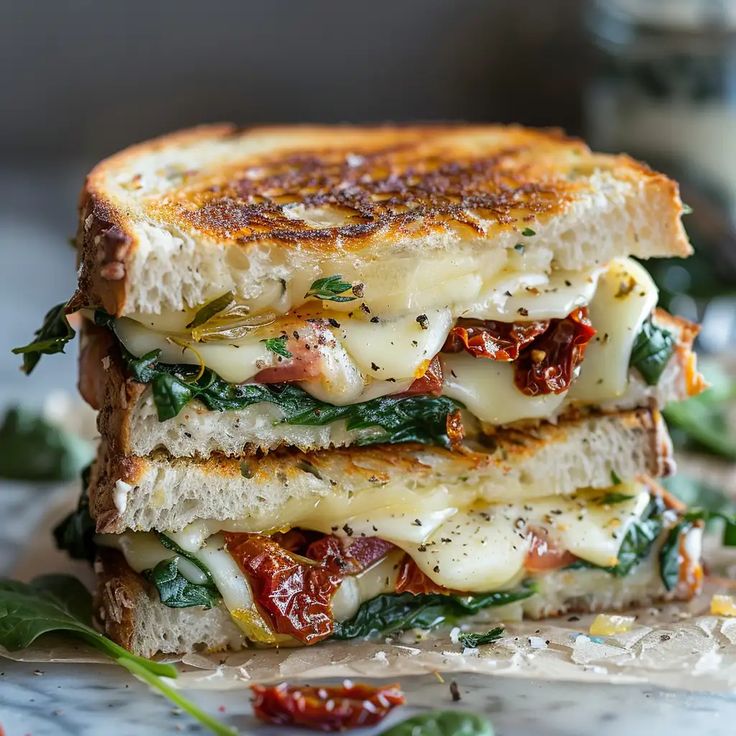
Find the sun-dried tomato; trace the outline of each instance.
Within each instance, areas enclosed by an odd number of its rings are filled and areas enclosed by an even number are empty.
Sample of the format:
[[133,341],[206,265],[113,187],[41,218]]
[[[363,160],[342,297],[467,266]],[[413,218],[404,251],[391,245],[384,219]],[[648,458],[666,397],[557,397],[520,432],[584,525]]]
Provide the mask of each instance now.
[[249,580],[258,606],[269,617],[273,630],[279,633],[292,635],[304,644],[312,644],[332,635],[334,623],[331,610],[331,600],[344,576],[337,568],[333,559],[318,564],[298,559],[275,541],[264,535],[243,533],[225,533],[226,548]]
[[440,395],[442,390],[443,380],[443,372],[441,363],[438,356],[435,356],[430,362],[425,372],[421,377],[416,379],[402,395],[415,395],[419,394],[426,395]]
[[535,338],[545,332],[549,325],[549,320],[524,322],[503,322],[494,320],[460,319],[450,332],[442,350],[451,353],[466,351],[475,357],[507,362],[515,361],[524,347],[532,343]]
[[253,706],[256,717],[263,721],[279,725],[299,726],[324,732],[334,732],[375,725],[384,719],[392,709],[406,702],[398,684],[380,687],[352,683],[346,679],[342,686],[319,687],[301,686],[290,686],[286,683],[268,687],[257,685],[250,686],[254,696]]
[[396,581],[395,592],[400,593],[407,592],[417,595],[421,594],[440,593],[446,594],[450,592],[448,589],[435,583],[419,568],[414,560],[406,553],[401,560]]
[[334,624],[331,608],[331,599],[345,576],[359,573],[386,555],[394,547],[391,543],[376,537],[360,537],[344,540],[332,535],[324,535],[315,539],[315,534],[307,531],[292,530],[270,537],[258,534],[238,533],[225,533],[226,549],[247,576],[253,590],[255,600],[262,612],[266,614],[276,632],[291,635],[306,644],[316,643],[332,633]]
[[525,394],[531,396],[552,393],[560,393],[568,389],[578,366],[582,362],[586,346],[596,332],[589,321],[587,309],[583,307],[575,310],[567,318],[550,320],[549,328],[522,351],[518,359],[514,364],[516,386]]

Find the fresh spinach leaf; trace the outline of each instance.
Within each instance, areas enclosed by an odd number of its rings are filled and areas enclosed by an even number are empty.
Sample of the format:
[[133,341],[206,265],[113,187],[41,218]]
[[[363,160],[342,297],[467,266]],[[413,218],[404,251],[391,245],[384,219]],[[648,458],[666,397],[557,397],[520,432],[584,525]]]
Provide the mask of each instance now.
[[159,421],[174,418],[190,400],[198,399],[210,410],[223,411],[240,409],[262,402],[273,403],[284,412],[283,423],[295,425],[323,426],[344,419],[347,430],[376,429],[374,434],[359,439],[357,444],[416,442],[451,447],[451,442],[447,432],[448,415],[463,406],[459,402],[444,396],[421,395],[405,397],[384,396],[365,402],[344,406],[337,406],[318,400],[294,384],[232,384],[226,382],[210,369],[206,369],[198,380],[192,380],[194,375],[184,367],[158,363],[159,351],[154,351],[136,359],[121,348],[123,359],[133,380],[151,384]]
[[659,553],[659,559],[660,577],[666,589],[671,592],[676,586],[679,579],[680,561],[679,548],[680,536],[692,526],[691,522],[683,520],[670,529]]
[[485,717],[472,713],[455,710],[450,711],[433,711],[416,715],[401,722],[382,732],[379,736],[493,736],[494,732],[491,724]]
[[23,371],[27,374],[31,373],[39,361],[42,355],[64,352],[65,345],[75,337],[75,331],[68,322],[65,312],[66,305],[62,303],[55,306],[48,311],[40,328],[35,331],[33,340],[25,346],[13,348],[13,354],[23,354]]
[[504,627],[495,627],[484,633],[463,632],[458,635],[458,642],[467,648],[475,648],[481,645],[495,642],[503,636],[504,631]]
[[50,423],[39,414],[14,406],[8,410],[0,427],[0,477],[18,480],[42,482],[47,481],[69,480],[77,476],[83,466],[91,460],[93,453],[90,443],[63,429]]
[[488,607],[504,605],[530,597],[537,591],[533,583],[527,582],[515,590],[463,596],[451,594],[425,594],[415,595],[411,593],[391,594],[380,595],[362,604],[355,615],[347,621],[336,622],[333,637],[339,639],[349,639],[377,634],[383,635],[414,628],[431,629],[443,624],[451,624],[466,616],[473,614]]
[[132,654],[94,629],[92,623],[92,601],[90,593],[76,578],[65,575],[49,575],[36,578],[29,584],[7,579],[0,579],[0,645],[12,652],[27,647],[43,634],[58,632],[64,632],[81,639],[110,657],[133,674],[163,694],[218,736],[236,736],[234,731],[205,713],[197,706],[167,684],[164,678],[177,678],[177,670],[173,665],[155,662]]
[[304,298],[313,297],[323,301],[346,302],[355,300],[357,296],[345,296],[345,292],[354,292],[354,288],[351,283],[343,281],[341,275],[332,275],[314,281]]
[[91,464],[82,471],[82,490],[77,504],[77,508],[65,517],[53,530],[53,534],[58,549],[66,551],[73,559],[85,559],[93,563],[96,552],[94,541],[96,526],[90,514],[88,494],[89,480]]
[[197,557],[186,551],[178,545],[168,536],[161,532],[157,532],[158,539],[163,546],[180,556],[185,558],[202,572],[207,579],[210,586],[216,588],[214,579],[208,567],[201,562]]
[[675,347],[675,337],[671,332],[653,323],[651,319],[647,319],[644,323],[634,342],[630,359],[630,365],[636,369],[648,385],[656,385],[672,355]]
[[219,599],[219,592],[210,585],[192,583],[179,572],[179,557],[175,557],[159,562],[154,568],[144,571],[144,576],[155,585],[158,591],[161,603],[171,608],[182,608],[195,606],[214,607]]

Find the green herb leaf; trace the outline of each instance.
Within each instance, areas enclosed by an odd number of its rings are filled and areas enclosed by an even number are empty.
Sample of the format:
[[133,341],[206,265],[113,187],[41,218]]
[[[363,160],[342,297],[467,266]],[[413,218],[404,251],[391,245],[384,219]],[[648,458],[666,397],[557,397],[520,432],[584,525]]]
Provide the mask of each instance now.
[[182,608],[196,606],[203,606],[208,609],[217,605],[219,594],[216,588],[209,585],[197,584],[191,582],[184,577],[179,570],[179,557],[174,557],[168,560],[162,560],[152,569],[144,571],[143,575],[157,587],[161,603],[172,608]]
[[316,399],[294,384],[232,384],[224,381],[208,368],[198,381],[191,380],[195,374],[188,368],[157,363],[160,351],[152,351],[137,360],[121,347],[123,359],[133,380],[151,384],[153,397],[160,422],[175,417],[190,400],[197,399],[213,412],[240,409],[262,402],[272,403],[283,411],[282,423],[305,426],[324,426],[344,419],[348,430],[376,429],[376,431],[359,439],[357,444],[418,442],[451,448],[451,443],[447,433],[447,418],[450,413],[462,407],[460,403],[443,396],[420,395],[405,397],[384,396],[365,402],[344,406],[336,406]]
[[305,298],[312,297],[325,301],[344,302],[355,300],[357,296],[344,296],[345,293],[353,290],[353,285],[342,280],[342,276],[338,275],[333,275],[316,280],[313,282],[309,290],[305,295]]
[[286,359],[290,359],[293,356],[286,346],[287,340],[287,336],[280,336],[282,337],[270,338],[259,341],[264,343],[266,348],[270,351]]
[[458,640],[465,648],[476,648],[480,645],[492,643],[502,638],[504,631],[504,627],[500,626],[491,629],[484,633],[463,632],[458,635]]
[[489,607],[504,605],[530,597],[537,591],[533,583],[527,582],[515,590],[463,596],[451,594],[425,594],[415,595],[411,593],[391,594],[380,595],[362,604],[355,615],[347,621],[336,622],[333,637],[339,639],[349,639],[377,634],[384,635],[413,628],[430,630],[442,624],[452,624],[464,617]]
[[235,299],[235,295],[230,290],[219,297],[206,304],[197,311],[193,319],[186,326],[187,329],[192,329],[200,326],[204,324],[217,314],[231,305]]
[[514,245],[514,248],[517,252],[522,253],[525,251],[525,245],[522,243],[518,243]]
[[622,482],[622,480],[615,470],[611,470],[610,477],[611,477],[611,481],[613,485],[620,485]]
[[630,365],[636,369],[648,385],[656,385],[673,353],[675,345],[675,338],[671,332],[654,324],[649,318],[644,323],[634,342],[630,359]]
[[178,673],[173,665],[155,662],[132,654],[94,629],[92,625],[92,601],[90,593],[77,579],[66,575],[49,575],[36,578],[30,584],[6,579],[0,579],[0,644],[11,652],[27,647],[43,634],[58,632],[65,632],[79,638],[110,657],[134,675],[162,693],[218,736],[236,736],[234,731],[205,713],[197,706],[167,684],[164,678],[176,678]]
[[682,520],[669,531],[659,553],[659,559],[660,577],[667,591],[673,590],[676,586],[679,580],[680,559],[679,550],[679,543],[681,534],[688,530],[692,525],[690,521]]
[[56,425],[51,424],[40,415],[18,407],[8,409],[0,428],[0,477],[18,480],[39,482],[69,480],[77,476],[80,471],[92,458],[94,452],[90,443]]
[[455,710],[450,711],[435,711],[419,714],[403,721],[382,732],[379,736],[493,736],[494,732],[491,723],[484,717],[476,714]]
[[37,364],[42,355],[63,352],[67,343],[73,339],[76,333],[69,323],[64,311],[66,304],[58,304],[46,313],[42,326],[34,334],[34,339],[27,345],[12,349],[13,354],[23,354],[23,370],[26,374],[30,374]]
[[172,539],[161,532],[157,532],[158,539],[161,544],[168,549],[174,552],[181,557],[185,558],[199,569],[206,577],[210,586],[216,589],[216,584],[214,578],[206,565],[200,561],[197,557],[186,551],[174,542]]
[[69,556],[75,559],[85,559],[93,563],[96,552],[94,542],[94,536],[96,532],[96,526],[90,514],[88,492],[91,464],[82,471],[82,490],[78,501],[77,508],[64,518],[53,530],[53,535],[58,549],[66,551]]
[[609,491],[596,500],[601,505],[614,505],[631,499],[634,496],[618,492]]
[[525,227],[521,232],[522,236],[528,237],[535,236],[536,232],[531,228],[529,227]]

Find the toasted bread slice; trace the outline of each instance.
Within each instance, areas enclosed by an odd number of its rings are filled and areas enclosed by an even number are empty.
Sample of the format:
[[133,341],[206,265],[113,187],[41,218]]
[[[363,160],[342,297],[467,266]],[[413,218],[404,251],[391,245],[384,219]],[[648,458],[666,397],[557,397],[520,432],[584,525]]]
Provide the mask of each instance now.
[[238,129],[228,124],[186,130],[134,146],[100,163],[88,177],[81,196],[78,241],[81,279],[69,309],[103,306],[110,314],[155,313],[197,307],[229,290],[244,299],[257,300],[277,283],[305,282],[334,274],[380,280],[400,274],[405,265],[462,257],[479,260],[511,251],[527,232],[526,253],[559,269],[586,270],[618,256],[686,256],[691,250],[680,221],[682,207],[676,183],[627,157],[593,154],[583,143],[553,131],[537,131],[514,126],[291,126]]
[[471,490],[487,501],[501,501],[555,494],[568,494],[585,487],[603,488],[611,485],[612,477],[632,478],[645,473],[655,477],[668,474],[674,469],[669,436],[657,411],[637,410],[609,415],[589,416],[532,429],[500,431],[488,440],[491,446],[479,451],[456,452],[413,444],[349,448],[307,453],[290,448],[254,458],[226,458],[215,454],[207,460],[172,458],[161,451],[145,457],[119,455],[103,443],[93,470],[90,492],[91,510],[100,532],[119,533],[127,529],[146,531],[154,529],[179,530],[196,520],[237,520],[250,517],[279,519],[287,505],[327,496],[349,497],[359,493],[430,493],[440,488]]
[[[161,603],[156,589],[140,575],[133,571],[119,552],[109,549],[100,549],[97,564],[97,592],[95,603],[97,616],[106,634],[127,649],[140,656],[151,657],[158,653],[180,655],[196,651],[215,652],[240,649],[248,645],[247,639],[222,603],[210,609],[199,606],[187,608],[169,608]],[[538,591],[530,598],[497,608],[490,608],[466,621],[478,625],[501,621],[514,621],[523,618],[537,619],[569,613],[609,612],[689,596],[681,588],[668,592],[661,581],[657,553],[651,553],[635,570],[625,577],[618,577],[597,569],[555,570],[534,576]],[[699,538],[694,536],[691,546],[699,546]],[[318,646],[329,646],[329,641]]]

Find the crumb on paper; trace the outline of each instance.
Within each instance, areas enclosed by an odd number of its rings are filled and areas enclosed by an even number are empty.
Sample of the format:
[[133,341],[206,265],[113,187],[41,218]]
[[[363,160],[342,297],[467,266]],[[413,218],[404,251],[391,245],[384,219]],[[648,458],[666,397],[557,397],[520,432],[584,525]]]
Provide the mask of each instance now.
[[729,595],[717,594],[712,596],[710,606],[710,613],[716,615],[732,617],[736,616],[736,598]]
[[388,660],[386,652],[381,650],[375,653],[372,659],[381,663],[388,664]]
[[452,702],[457,702],[461,700],[461,696],[457,682],[454,680],[452,680],[449,687],[452,700]]
[[450,632],[450,639],[453,644],[459,644],[459,636],[461,632],[460,627],[453,627]]
[[547,649],[547,641],[541,637],[537,636],[528,637],[529,644],[532,649]]
[[590,626],[589,633],[594,636],[608,636],[630,631],[635,621],[635,616],[629,616],[602,614],[598,614]]

